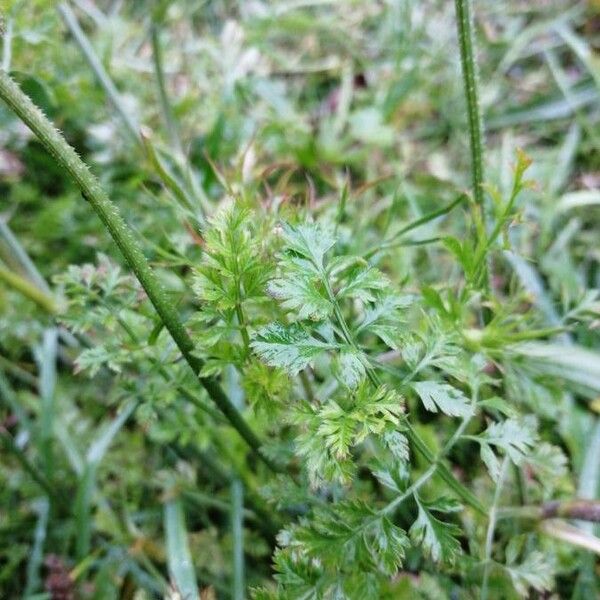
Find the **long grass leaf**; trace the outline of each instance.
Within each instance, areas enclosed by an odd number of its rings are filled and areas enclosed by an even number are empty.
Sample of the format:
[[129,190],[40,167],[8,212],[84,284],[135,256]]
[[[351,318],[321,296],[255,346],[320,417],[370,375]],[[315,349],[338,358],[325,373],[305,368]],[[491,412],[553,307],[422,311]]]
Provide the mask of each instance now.
[[169,572],[173,583],[181,597],[187,600],[199,600],[199,594],[195,571],[189,546],[182,502],[178,499],[168,500],[164,507],[164,524],[166,539],[166,547]]

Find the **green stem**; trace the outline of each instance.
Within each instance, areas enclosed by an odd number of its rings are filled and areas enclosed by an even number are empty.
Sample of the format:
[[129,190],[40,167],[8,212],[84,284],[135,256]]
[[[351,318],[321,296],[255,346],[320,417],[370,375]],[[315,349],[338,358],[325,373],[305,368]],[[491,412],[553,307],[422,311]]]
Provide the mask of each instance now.
[[[165,290],[143,254],[138,241],[99,183],[73,149],[43,114],[9,77],[5,72],[0,71],[0,96],[9,107],[38,137],[47,150],[64,169],[69,173],[108,231],[147,294],[150,301],[193,372],[198,375],[204,362],[193,354],[194,345]],[[215,379],[206,377],[198,377],[211,398],[250,447],[265,464],[274,471],[281,471],[281,467],[277,465],[261,452],[261,442],[229,399]]]
[[159,36],[160,31],[158,23],[153,22],[151,28],[152,55],[162,117],[171,142],[172,147],[180,156],[184,156],[183,147],[177,125],[175,121],[166,90],[162,57],[162,51]]
[[484,201],[484,160],[483,123],[480,111],[478,88],[478,70],[474,55],[475,51],[474,29],[472,7],[472,0],[455,0],[457,22],[465,96],[466,97],[472,164],[472,187],[474,199],[480,210],[483,219]]
[[[367,260],[379,252],[404,245],[407,242],[401,242],[400,238],[410,231],[428,223],[431,221],[451,212],[454,208],[462,203],[465,199],[465,195],[461,194],[453,201],[447,205],[441,208],[426,214],[419,218],[410,222],[386,240],[380,244],[371,248],[363,256]],[[427,242],[436,241],[440,238],[433,238],[422,241]]]
[[36,304],[46,312],[51,315],[57,314],[58,310],[55,300],[48,294],[41,290],[32,283],[26,279],[13,272],[9,271],[0,265],[0,281],[3,281],[12,288]]
[[506,456],[503,461],[497,483],[492,506],[489,512],[488,528],[486,533],[484,569],[481,593],[481,600],[486,600],[488,592],[489,570],[491,562],[494,535],[496,526],[500,499],[509,462]]

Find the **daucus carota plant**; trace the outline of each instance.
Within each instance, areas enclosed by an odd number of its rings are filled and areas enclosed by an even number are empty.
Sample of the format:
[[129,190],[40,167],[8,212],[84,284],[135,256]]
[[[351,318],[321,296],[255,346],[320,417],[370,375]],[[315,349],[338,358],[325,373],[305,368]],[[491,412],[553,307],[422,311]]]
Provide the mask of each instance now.
[[[471,194],[438,179],[440,203],[409,218],[400,217],[399,203],[414,200],[409,182],[402,182],[399,193],[381,200],[370,184],[353,191],[350,172],[341,187],[308,156],[311,145],[297,150],[298,159],[321,179],[298,183],[291,170],[275,181],[271,176],[280,163],[260,171],[266,192],[256,181],[254,145],[248,145],[231,170],[205,158],[222,199],[219,206],[194,187],[198,181],[186,153],[185,134],[170,103],[160,27],[167,5],[156,8],[148,35],[163,124],[170,130],[168,152],[155,148],[150,130],[140,131],[68,4],[59,9],[123,122],[144,165],[147,189],[163,187],[173,200],[168,217],[188,242],[159,244],[158,216],[142,242],[79,155],[7,73],[0,71],[0,98],[30,129],[75,184],[120,251],[124,266],[100,252],[94,264],[70,265],[50,289],[42,278],[12,273],[0,264],[0,279],[46,314],[43,342],[33,348],[40,381],[16,361],[0,361],[0,397],[27,435],[15,436],[10,421],[0,422],[0,440],[37,493],[33,549],[26,571],[26,593],[40,591],[44,544],[75,564],[61,572],[65,589],[116,597],[303,599],[452,598],[515,598],[567,593],[574,598],[593,597],[596,584],[591,554],[600,552],[592,523],[600,521],[598,503],[576,497],[572,469],[582,470],[596,488],[595,450],[582,451],[560,419],[589,420],[574,399],[595,400],[600,389],[597,355],[568,338],[598,319],[597,294],[592,290],[565,306],[564,316],[538,309],[544,284],[535,279],[536,295],[507,272],[504,257],[519,265],[513,227],[522,219],[521,202],[531,191],[529,156],[517,150],[509,184],[498,190],[484,174],[484,148],[471,1],[455,0],[472,170]],[[56,417],[62,408],[72,421],[86,409],[87,393],[68,395],[86,373],[92,380],[99,410],[107,413],[102,396],[109,395],[120,410],[101,416],[103,425],[89,443],[90,424],[83,423],[83,452],[70,434],[77,427]],[[390,129],[384,118],[364,109],[348,128],[361,139],[385,138]],[[344,130],[344,113],[365,84],[362,77],[350,73],[336,101],[335,131]],[[12,391],[14,382],[37,389],[40,401],[31,411],[41,425],[37,429],[21,402],[32,396]],[[262,152],[283,152],[284,138],[269,138]],[[64,385],[61,371],[74,352],[73,377]],[[120,444],[119,465],[109,459],[114,440]],[[228,31],[223,44],[235,45],[240,33]],[[298,187],[308,189],[306,203],[293,196]],[[321,201],[316,190],[341,188]],[[277,93],[259,84],[255,94]],[[67,394],[70,410],[61,407],[61,394]],[[267,136],[282,126],[274,118]],[[73,485],[73,506],[64,500]],[[559,333],[573,346],[559,346]],[[129,473],[121,489],[120,469]],[[34,439],[35,453],[22,441]]]

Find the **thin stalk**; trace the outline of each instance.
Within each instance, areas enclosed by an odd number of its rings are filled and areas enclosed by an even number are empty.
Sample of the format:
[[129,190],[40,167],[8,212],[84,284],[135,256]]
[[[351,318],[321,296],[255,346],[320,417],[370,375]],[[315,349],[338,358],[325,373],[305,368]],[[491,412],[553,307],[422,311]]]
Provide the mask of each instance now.
[[[180,384],[176,384],[170,376],[168,370],[156,359],[150,356],[150,361],[164,380],[175,385],[178,392],[201,410],[208,414],[218,422],[222,422],[222,414],[217,411],[207,404],[193,392],[186,387]],[[137,335],[122,317],[117,316],[116,321],[127,334],[134,344],[140,345],[141,341]],[[110,309],[108,303],[101,302],[109,311]],[[103,301],[98,296],[98,302]]]
[[[406,428],[405,433],[409,440],[417,450],[426,460],[430,464],[436,467],[436,472],[453,491],[468,504],[480,513],[486,516],[487,512],[483,505],[473,493],[461,483],[456,478],[445,464],[439,461],[431,451],[408,420],[404,421]],[[324,282],[329,299],[333,306],[335,315],[346,342],[354,349],[361,351],[353,337],[329,282],[327,275],[323,269],[320,276]],[[366,370],[367,375],[372,384],[377,387],[382,383],[374,367],[370,366]]]
[[[376,254],[384,250],[395,248],[404,244],[399,239],[407,233],[440,217],[451,212],[454,208],[462,203],[465,199],[465,195],[461,194],[453,201],[441,208],[426,214],[419,218],[412,221],[398,231],[380,244],[373,247],[364,254],[364,258],[367,260]],[[433,241],[438,241],[437,237],[421,241],[427,243]]]
[[528,520],[542,520],[555,518],[568,519],[575,519],[590,522],[600,522],[600,502],[592,500],[574,499],[573,500],[557,501],[552,501],[541,505],[509,507],[504,508],[499,511],[499,518],[516,518]]
[[458,34],[461,58],[462,71],[467,108],[472,166],[472,188],[474,199],[480,210],[482,219],[484,218],[484,142],[483,123],[480,108],[478,86],[479,79],[477,64],[475,58],[475,45],[472,0],[455,0]]
[[[69,173],[108,231],[145,291],[150,301],[194,374],[198,375],[204,362],[193,354],[194,344],[186,330],[165,290],[143,254],[139,243],[102,187],[73,149],[43,114],[9,77],[6,73],[0,71],[0,96],[9,107],[38,137],[47,150],[64,169]],[[261,442],[232,403],[215,379],[207,377],[198,377],[211,398],[250,447],[267,466],[274,471],[282,471],[281,467],[277,465],[261,451]]]
[[4,220],[0,218],[0,254],[9,267],[18,268],[41,290],[47,294],[51,295],[51,291],[49,286],[25,250],[8,225]]
[[48,314],[53,315],[58,312],[57,304],[52,296],[41,290],[35,285],[26,279],[17,274],[6,269],[0,265],[0,281],[2,281],[13,289],[33,302]]
[[152,55],[161,112],[165,128],[169,136],[172,148],[182,157],[184,156],[183,147],[176,121],[175,121],[166,90],[162,56],[162,50],[159,36],[160,32],[159,25],[154,21],[151,26],[151,33]]
[[125,107],[122,99],[117,89],[109,75],[102,64],[89,40],[81,28],[75,14],[67,3],[63,2],[58,5],[57,9],[61,16],[65,24],[74,38],[100,85],[104,90],[113,106],[119,115],[126,127],[127,131],[136,144],[140,144],[141,142],[138,125]]
[[502,464],[499,477],[497,483],[493,501],[489,514],[488,528],[487,528],[485,544],[485,560],[481,593],[481,600],[486,600],[488,592],[489,570],[491,559],[494,535],[497,521],[498,509],[502,490],[508,467],[508,457],[505,457]]
[[243,524],[243,486],[240,480],[236,478],[231,481],[231,532],[233,543],[232,582],[232,593],[231,595],[233,600],[244,600],[245,596],[244,569],[244,547]]

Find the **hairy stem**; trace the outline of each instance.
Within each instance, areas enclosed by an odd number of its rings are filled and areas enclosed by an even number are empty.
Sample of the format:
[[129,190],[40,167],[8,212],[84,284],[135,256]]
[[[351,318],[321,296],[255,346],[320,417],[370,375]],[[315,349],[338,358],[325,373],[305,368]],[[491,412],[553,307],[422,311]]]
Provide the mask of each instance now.
[[[102,187],[73,149],[43,114],[9,77],[5,72],[0,71],[0,96],[9,107],[38,137],[47,150],[64,169],[69,173],[108,231],[130,267],[146,292],[150,301],[190,367],[197,376],[204,362],[193,354],[194,345],[176,311],[173,303],[168,297],[159,280],[142,253],[139,243]],[[261,452],[261,442],[232,403],[215,379],[206,377],[198,377],[211,398],[250,447],[274,472],[282,469]]]
[[472,188],[474,199],[480,210],[483,219],[484,196],[483,192],[484,176],[484,144],[483,123],[480,110],[478,87],[478,71],[475,56],[475,48],[472,6],[472,0],[455,0],[462,70],[467,108],[472,164]]

